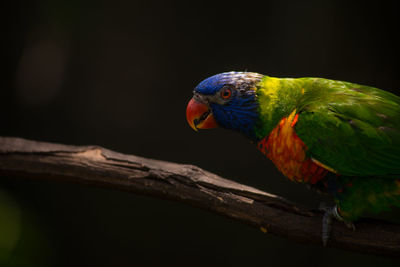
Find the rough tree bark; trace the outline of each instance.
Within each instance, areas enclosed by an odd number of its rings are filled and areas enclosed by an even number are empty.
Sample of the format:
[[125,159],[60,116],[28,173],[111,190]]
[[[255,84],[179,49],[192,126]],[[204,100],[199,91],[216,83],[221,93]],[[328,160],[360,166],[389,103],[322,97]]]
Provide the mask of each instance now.
[[[258,228],[265,233],[270,233],[293,240],[316,245],[322,245],[321,238],[321,231],[322,213],[315,210],[309,210],[294,204],[280,197],[220,177],[195,166],[179,164],[117,153],[97,146],[74,146],[32,141],[16,138],[0,137],[0,177],[19,177],[71,182],[121,190],[184,202],[242,222]],[[348,229],[341,223],[335,222],[333,228],[331,239],[328,246],[355,251],[389,256],[400,257],[400,225],[370,219],[357,222],[355,232]]]

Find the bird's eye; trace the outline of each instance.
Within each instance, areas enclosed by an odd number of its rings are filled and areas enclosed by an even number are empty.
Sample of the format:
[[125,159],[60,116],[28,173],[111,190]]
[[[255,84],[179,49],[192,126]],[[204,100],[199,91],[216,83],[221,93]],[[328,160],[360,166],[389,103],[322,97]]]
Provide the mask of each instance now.
[[225,99],[226,99],[230,98],[232,93],[231,89],[227,88],[226,88],[222,90],[221,93],[220,92],[222,98]]

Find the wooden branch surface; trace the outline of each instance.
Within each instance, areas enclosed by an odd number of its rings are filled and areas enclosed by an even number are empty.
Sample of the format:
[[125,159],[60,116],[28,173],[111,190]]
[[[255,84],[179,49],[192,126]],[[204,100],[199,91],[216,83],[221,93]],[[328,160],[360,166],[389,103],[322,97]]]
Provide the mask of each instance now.
[[[220,177],[195,166],[156,160],[118,153],[96,146],[74,146],[32,141],[18,138],[0,137],[0,177],[19,177],[70,182],[110,188],[174,200],[190,204],[242,222],[258,228],[264,232],[309,244],[321,245],[321,231],[322,213],[318,211],[305,209],[282,198]],[[370,253],[396,257],[400,257],[400,225],[370,219],[358,221],[354,232],[346,228],[343,223],[335,222],[328,246],[366,253]]]

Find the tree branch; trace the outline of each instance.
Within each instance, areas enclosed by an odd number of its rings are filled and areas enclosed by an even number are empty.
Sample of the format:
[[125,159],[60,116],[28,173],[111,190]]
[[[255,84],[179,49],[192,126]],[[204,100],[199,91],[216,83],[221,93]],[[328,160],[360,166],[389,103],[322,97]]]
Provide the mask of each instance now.
[[[126,155],[95,146],[74,146],[32,141],[16,138],[0,137],[0,176],[15,177],[23,177],[35,179],[45,179],[55,181],[64,181],[116,189],[126,191],[184,202],[242,222],[258,228],[264,232],[309,244],[321,245],[321,231],[322,213],[295,205],[280,197],[223,178],[192,165],[186,165],[144,158],[132,155]],[[355,251],[389,256],[400,257],[400,225],[369,219],[357,222],[355,232],[346,228],[343,223],[335,221],[329,246]]]

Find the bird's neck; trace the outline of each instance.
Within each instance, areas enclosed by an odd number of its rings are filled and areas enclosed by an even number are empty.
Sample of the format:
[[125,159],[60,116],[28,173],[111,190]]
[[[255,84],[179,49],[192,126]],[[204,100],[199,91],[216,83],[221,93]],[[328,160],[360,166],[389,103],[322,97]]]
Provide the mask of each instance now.
[[257,87],[257,101],[259,105],[258,109],[259,115],[259,119],[255,127],[255,134],[257,141],[269,135],[270,132],[274,129],[281,119],[288,116],[297,106],[298,101],[304,92],[301,82],[297,79],[285,78],[278,78],[266,76],[260,81]]

